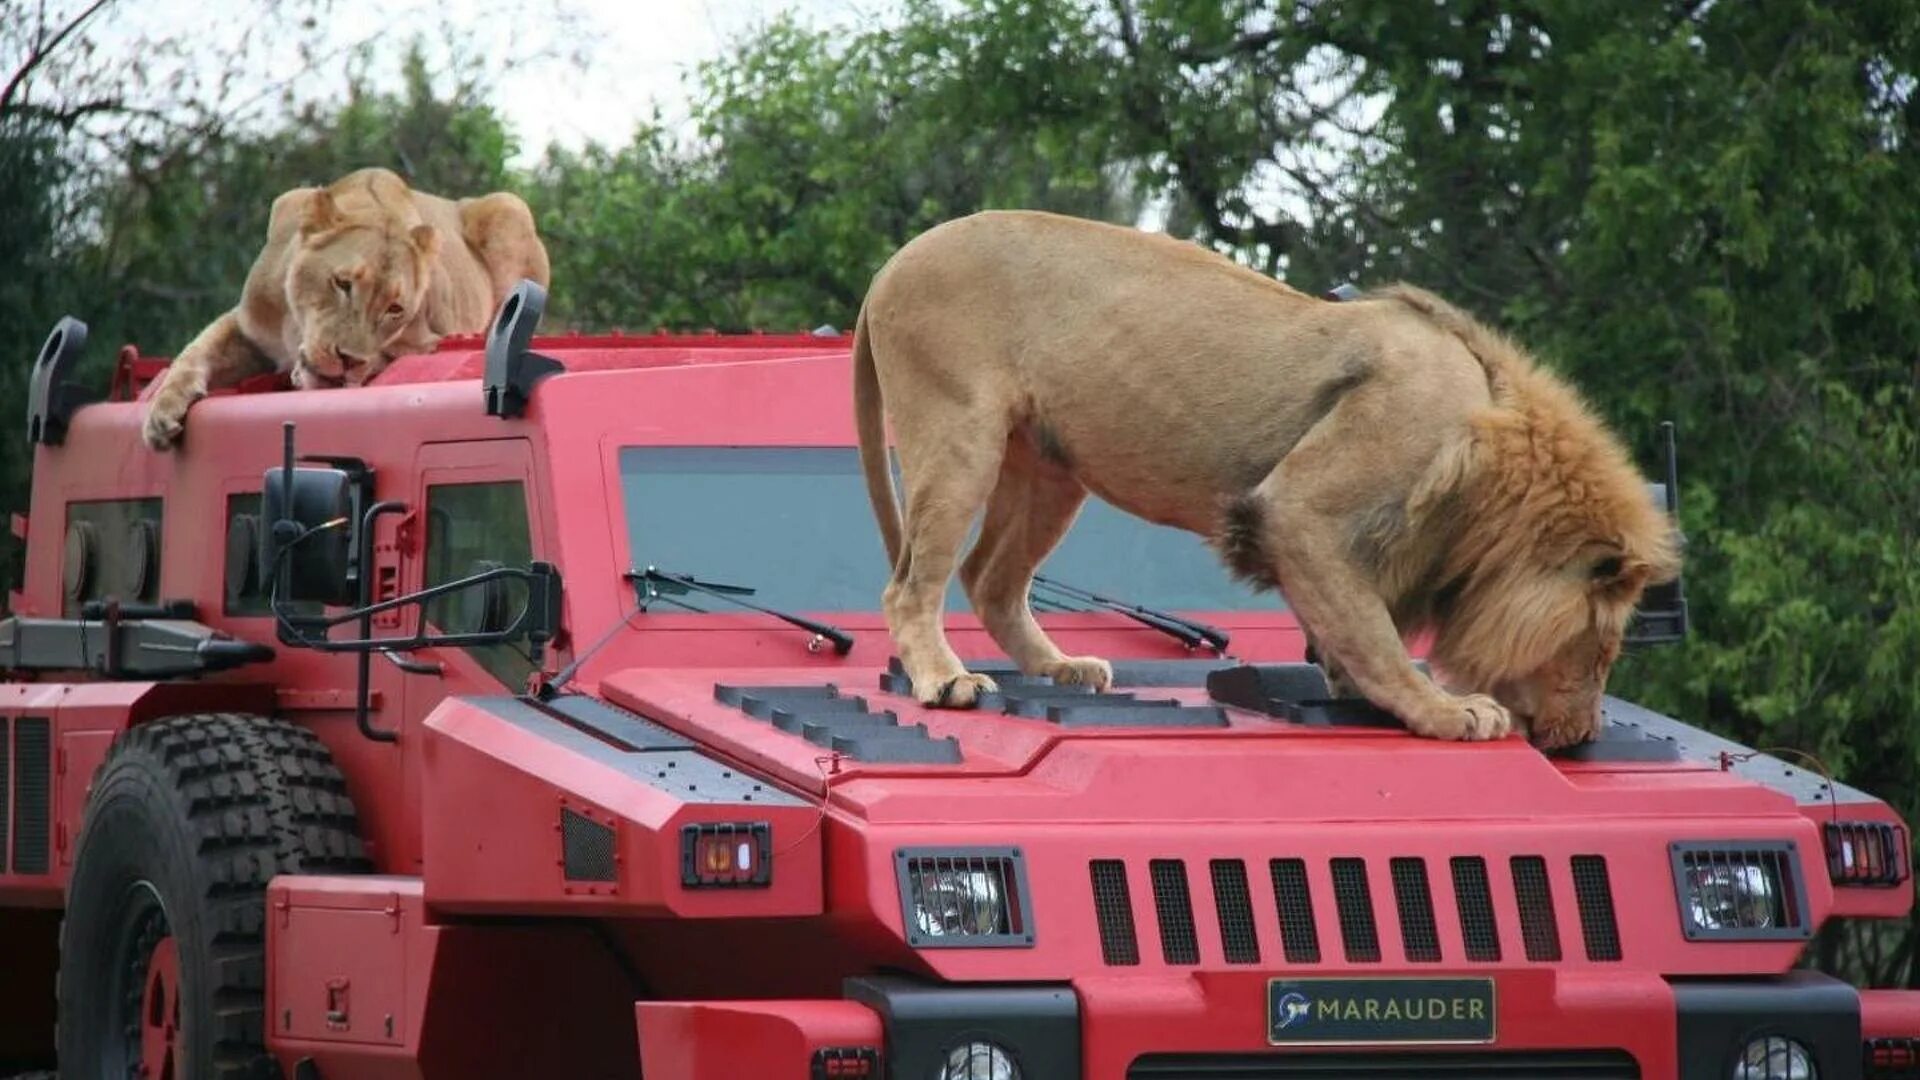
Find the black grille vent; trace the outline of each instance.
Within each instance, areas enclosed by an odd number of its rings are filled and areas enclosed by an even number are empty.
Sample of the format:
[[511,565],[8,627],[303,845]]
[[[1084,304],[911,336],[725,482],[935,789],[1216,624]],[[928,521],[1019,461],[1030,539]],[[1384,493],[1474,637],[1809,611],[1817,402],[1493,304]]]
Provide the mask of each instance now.
[[1127,1080],[1404,1080],[1409,1077],[1468,1080],[1638,1080],[1642,1073],[1631,1055],[1615,1050],[1491,1051],[1483,1050],[1448,1050],[1440,1051],[1341,1051],[1305,1054],[1154,1054],[1137,1058],[1128,1069]]
[[1150,873],[1165,963],[1191,966],[1199,962],[1197,939],[1184,863],[1180,860],[1151,860]]
[[11,743],[10,720],[6,717],[0,717],[0,873],[6,869],[10,833],[9,829],[12,800],[10,788],[11,772]]
[[15,723],[14,738],[15,787],[14,837],[11,869],[18,874],[43,874],[49,871],[50,827],[50,728],[48,719],[21,717]]
[[1317,963],[1321,959],[1315,921],[1304,861],[1297,858],[1277,858],[1270,861],[1270,872],[1282,934],[1283,953],[1287,961],[1293,963]]
[[1417,858],[1393,858],[1390,867],[1406,959],[1413,962],[1439,962],[1441,956],[1428,879],[1424,860]]
[[1555,909],[1544,857],[1524,855],[1512,857],[1510,864],[1526,956],[1530,962],[1559,962],[1562,957]]
[[1237,859],[1216,859],[1211,862],[1211,875],[1224,955],[1229,964],[1258,964],[1261,958],[1254,924],[1248,882],[1244,863]]
[[1451,859],[1451,871],[1466,955],[1469,960],[1493,962],[1501,960],[1501,948],[1485,863],[1481,857],[1458,856]]
[[1140,958],[1125,864],[1119,860],[1092,860],[1089,865],[1097,919],[1104,962],[1110,966],[1131,966],[1140,964]]
[[563,850],[563,877],[569,881],[592,882],[613,882],[617,880],[615,857],[614,830],[607,825],[596,822],[570,809],[563,808],[561,812],[561,827]]
[[1595,855],[1581,855],[1572,857],[1572,871],[1587,957],[1591,961],[1620,961],[1621,950],[1611,894],[1607,865],[1604,857]]
[[1346,958],[1350,962],[1379,962],[1381,957],[1366,869],[1363,860],[1356,858],[1337,858],[1330,861],[1338,916]]

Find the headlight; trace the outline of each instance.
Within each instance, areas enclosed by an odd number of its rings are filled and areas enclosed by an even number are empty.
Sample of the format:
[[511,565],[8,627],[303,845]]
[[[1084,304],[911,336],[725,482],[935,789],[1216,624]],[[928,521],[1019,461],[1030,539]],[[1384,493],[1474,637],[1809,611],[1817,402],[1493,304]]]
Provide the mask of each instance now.
[[1009,1052],[996,1044],[984,1041],[972,1041],[955,1047],[949,1052],[941,1072],[931,1080],[1022,1080],[1022,1073]]
[[1774,927],[1778,903],[1777,886],[1759,865],[1703,865],[1686,870],[1686,891],[1693,924],[1705,930],[1750,929],[1768,929]]
[[1733,1072],[1733,1080],[1818,1080],[1818,1071],[1809,1050],[1799,1042],[1782,1036],[1764,1036],[1750,1040]]
[[1811,932],[1796,846],[1790,841],[1677,842],[1671,845],[1673,874],[1684,935],[1691,940],[1805,939]]
[[917,947],[1031,947],[1033,935],[1023,859],[1015,848],[918,848],[897,851],[903,922],[909,943]]

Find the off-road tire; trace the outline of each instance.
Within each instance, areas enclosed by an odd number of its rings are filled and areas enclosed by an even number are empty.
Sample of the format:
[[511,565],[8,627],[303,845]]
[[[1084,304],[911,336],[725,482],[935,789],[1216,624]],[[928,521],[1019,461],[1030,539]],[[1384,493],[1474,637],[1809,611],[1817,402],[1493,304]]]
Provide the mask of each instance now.
[[[355,810],[329,752],[309,731],[280,720],[239,713],[179,716],[136,726],[118,740],[95,775],[78,841],[61,936],[58,1043],[61,1076],[71,1080],[138,1076],[143,1022],[160,968],[177,965],[173,1066],[175,1080],[249,1080],[281,1075],[264,1046],[265,889],[274,875],[358,873],[370,869],[357,833]],[[173,955],[163,965],[154,943],[171,938]]]

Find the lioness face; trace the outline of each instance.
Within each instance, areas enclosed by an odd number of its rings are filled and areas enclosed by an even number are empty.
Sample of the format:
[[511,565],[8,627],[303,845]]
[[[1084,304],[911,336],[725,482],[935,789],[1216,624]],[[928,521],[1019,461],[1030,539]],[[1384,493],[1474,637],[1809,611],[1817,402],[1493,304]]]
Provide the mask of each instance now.
[[425,297],[436,240],[433,228],[423,225],[411,229],[346,226],[303,237],[288,273],[289,306],[301,335],[294,379],[302,386],[359,386],[374,377],[395,355],[430,350],[437,339],[411,327]]
[[1436,641],[1436,661],[1453,670],[1460,670],[1524,722],[1535,743],[1550,749],[1594,739],[1601,727],[1600,707],[1610,669],[1620,653],[1625,629],[1646,586],[1657,579],[1669,579],[1673,575],[1611,549],[1586,552],[1560,567],[1513,569],[1477,589],[1483,601],[1457,613],[1460,618]]

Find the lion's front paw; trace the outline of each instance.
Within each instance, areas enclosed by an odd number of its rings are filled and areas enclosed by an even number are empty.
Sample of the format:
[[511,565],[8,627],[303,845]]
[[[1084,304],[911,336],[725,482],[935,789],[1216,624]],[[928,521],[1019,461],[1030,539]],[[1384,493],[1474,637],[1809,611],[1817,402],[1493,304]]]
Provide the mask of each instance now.
[[163,389],[154,399],[147,412],[143,426],[143,439],[149,447],[157,451],[165,451],[175,447],[183,433],[187,412],[199,395]]
[[1481,741],[1502,738],[1512,730],[1512,718],[1510,712],[1491,697],[1483,694],[1473,694],[1457,697],[1445,697],[1408,723],[1409,728],[1416,734],[1431,738],[1470,741]]
[[966,709],[975,707],[981,695],[997,692],[997,684],[985,675],[964,672],[951,678],[915,681],[915,695],[920,704],[934,708]]
[[1111,665],[1105,660],[1095,657],[1071,657],[1046,666],[1041,673],[1050,677],[1056,685],[1086,686],[1095,692],[1105,691],[1112,685],[1113,673]]

